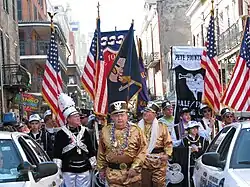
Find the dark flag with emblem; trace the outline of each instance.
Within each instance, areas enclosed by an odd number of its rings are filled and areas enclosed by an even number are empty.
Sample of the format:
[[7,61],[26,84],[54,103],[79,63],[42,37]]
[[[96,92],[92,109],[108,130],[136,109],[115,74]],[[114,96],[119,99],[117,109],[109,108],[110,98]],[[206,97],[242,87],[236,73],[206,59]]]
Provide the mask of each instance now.
[[138,98],[137,111],[140,112],[145,108],[147,104],[150,99],[148,93],[146,81],[147,76],[145,71],[144,62],[143,64],[142,49],[142,43],[140,38],[139,37],[138,43],[139,59],[139,66],[141,78],[142,89],[139,93]]
[[115,60],[111,71],[108,77],[108,103],[111,104],[112,102],[119,101],[123,100],[128,102],[131,98],[137,94],[138,94],[141,89],[141,80],[139,66],[138,58],[135,44],[134,37],[133,23],[132,23],[128,33],[126,36]]

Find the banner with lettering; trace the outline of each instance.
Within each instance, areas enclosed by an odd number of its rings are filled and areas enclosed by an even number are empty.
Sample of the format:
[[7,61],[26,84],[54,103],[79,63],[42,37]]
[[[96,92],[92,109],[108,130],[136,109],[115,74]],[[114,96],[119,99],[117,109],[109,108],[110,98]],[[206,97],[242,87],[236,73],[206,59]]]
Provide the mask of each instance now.
[[23,93],[22,96],[22,102],[23,110],[29,112],[39,112],[40,110],[41,105],[42,97],[33,95],[31,94]]
[[119,31],[102,32],[101,35],[101,44],[103,48],[104,59],[107,72],[108,75],[111,70],[113,65],[113,63],[114,61],[121,45],[124,39],[128,32],[128,30],[121,30]]
[[189,108],[190,112],[192,118],[195,119],[199,117],[199,107],[202,99],[202,95],[204,87],[204,82],[205,70],[201,68],[200,62],[203,48],[199,48],[187,46],[178,46],[172,48],[172,60],[173,66],[172,66],[175,71],[175,76],[176,84],[175,90],[176,94],[175,115],[175,124],[179,123],[180,116],[180,112],[182,108]]

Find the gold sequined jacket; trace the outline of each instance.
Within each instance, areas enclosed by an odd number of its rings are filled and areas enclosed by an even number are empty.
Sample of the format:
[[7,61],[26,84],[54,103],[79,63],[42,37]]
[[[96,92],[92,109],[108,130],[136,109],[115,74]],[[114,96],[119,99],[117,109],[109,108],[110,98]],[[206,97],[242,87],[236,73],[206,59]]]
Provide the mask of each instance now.
[[[113,125],[109,124],[103,127],[102,131],[102,135],[100,139],[97,157],[97,166],[98,170],[106,170],[106,178],[110,184],[115,184],[126,185],[141,180],[141,171],[145,158],[147,146],[146,139],[143,133],[139,127],[135,124],[131,124],[129,131],[129,136],[127,139],[127,147],[124,149],[121,148],[126,140],[126,129],[121,130],[117,129],[114,130],[115,134],[116,142],[112,142],[112,126]],[[127,173],[129,169],[128,165],[137,171],[137,175],[131,178],[127,178]],[[112,169],[108,166],[111,163],[119,164],[121,169]]]
[[[155,153],[149,154],[146,156],[145,162],[143,168],[150,169],[154,169],[163,167],[167,165],[167,163],[160,160],[161,155],[168,155],[169,157],[172,156],[173,147],[172,146],[172,140],[169,132],[167,126],[160,122],[158,122],[159,126],[159,135],[156,141],[154,149],[163,149],[163,152],[159,153]],[[144,132],[148,143],[149,143],[151,135],[152,129],[152,124],[146,124],[145,122],[145,128]]]

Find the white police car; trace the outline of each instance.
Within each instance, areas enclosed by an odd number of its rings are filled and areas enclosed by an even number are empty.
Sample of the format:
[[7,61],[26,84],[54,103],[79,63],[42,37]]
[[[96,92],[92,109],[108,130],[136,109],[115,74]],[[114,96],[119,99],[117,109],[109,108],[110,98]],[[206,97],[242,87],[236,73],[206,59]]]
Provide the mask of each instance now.
[[0,132],[0,187],[4,186],[5,187],[22,187],[45,187],[59,186],[62,182],[61,175],[56,164],[52,162],[45,152],[41,148],[32,138],[25,134],[14,132]]
[[223,128],[213,140],[209,146],[205,154],[198,159],[197,159],[194,171],[193,179],[194,181],[195,187],[250,187],[250,121],[243,122],[239,122]]

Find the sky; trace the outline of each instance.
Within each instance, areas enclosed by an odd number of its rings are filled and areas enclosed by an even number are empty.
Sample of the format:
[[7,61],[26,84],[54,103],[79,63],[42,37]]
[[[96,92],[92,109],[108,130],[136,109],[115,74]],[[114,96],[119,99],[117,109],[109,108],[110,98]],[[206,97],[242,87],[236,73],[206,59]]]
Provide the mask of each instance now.
[[[100,6],[101,31],[110,31],[115,30],[115,26],[119,30],[128,30],[130,26],[133,18],[134,22],[135,34],[139,34],[141,30],[144,17],[144,4],[145,0],[99,0]],[[94,32],[96,22],[97,12],[97,8],[98,0],[51,0],[51,2],[59,4],[64,4],[69,3],[72,9],[72,19],[80,21],[81,28],[81,32],[86,35],[90,32]]]

